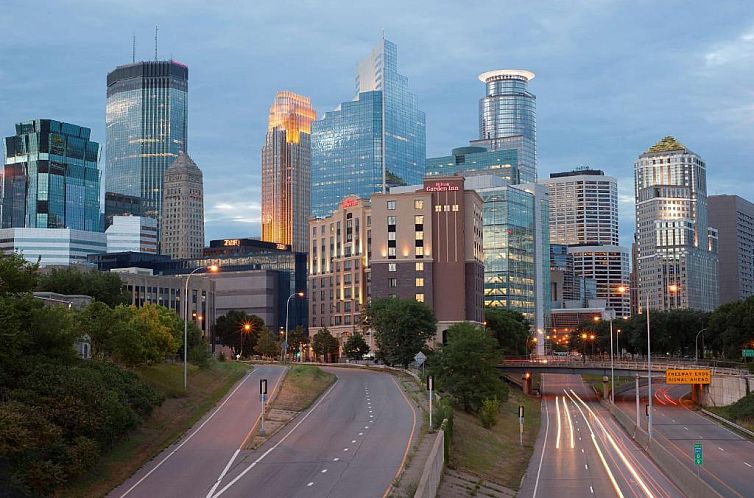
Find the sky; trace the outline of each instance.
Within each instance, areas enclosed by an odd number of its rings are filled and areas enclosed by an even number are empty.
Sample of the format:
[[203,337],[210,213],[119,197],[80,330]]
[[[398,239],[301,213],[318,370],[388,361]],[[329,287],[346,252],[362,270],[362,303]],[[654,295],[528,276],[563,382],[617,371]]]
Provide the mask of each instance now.
[[[485,92],[477,74],[494,69],[526,69],[537,73],[529,88],[537,97],[538,176],[586,165],[618,178],[621,243],[630,246],[633,230],[633,163],[639,155],[665,135],[672,135],[706,160],[708,194],[735,194],[754,200],[754,9],[749,1],[614,1],[602,0],[544,1],[474,0],[392,1],[272,1],[116,0],[38,2],[4,0],[0,15],[0,135],[14,135],[14,123],[39,118],[52,118],[92,128],[92,138],[105,146],[106,74],[118,65],[131,63],[132,35],[136,35],[136,60],[154,59],[154,26],[158,25],[158,58],[177,60],[189,66],[189,115],[188,152],[204,172],[206,238],[211,239],[259,236],[261,153],[269,107],[277,90],[287,89],[309,96],[319,115],[354,97],[356,63],[367,55],[382,33],[398,45],[399,68],[427,116],[427,157],[444,155],[478,135],[478,101]],[[105,149],[99,165],[104,169]]]

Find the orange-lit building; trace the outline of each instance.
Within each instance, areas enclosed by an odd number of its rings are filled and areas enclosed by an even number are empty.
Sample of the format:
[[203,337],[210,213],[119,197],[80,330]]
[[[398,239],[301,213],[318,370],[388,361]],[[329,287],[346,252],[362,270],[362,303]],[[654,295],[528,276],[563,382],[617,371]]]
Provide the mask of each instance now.
[[317,117],[309,98],[289,91],[279,91],[270,108],[268,122],[268,130],[262,152],[262,186],[261,225],[263,241],[289,245],[297,252],[306,252],[308,248],[307,236],[308,230],[307,225],[310,212],[311,135],[311,124]]

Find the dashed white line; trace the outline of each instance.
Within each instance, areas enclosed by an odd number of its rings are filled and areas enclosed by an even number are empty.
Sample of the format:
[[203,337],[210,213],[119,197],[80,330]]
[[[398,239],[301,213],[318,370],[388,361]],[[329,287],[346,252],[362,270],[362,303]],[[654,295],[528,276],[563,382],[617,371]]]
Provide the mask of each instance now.
[[340,459],[337,457],[336,457],[332,460],[335,462],[339,461]]
[[581,452],[584,453],[585,453],[584,449],[582,447]]
[[370,427],[368,426],[364,426],[364,429],[368,429]]
[[309,487],[313,486],[314,482],[309,482],[307,485],[307,487]]
[[356,443],[356,440],[352,440],[351,443]]
[[325,473],[329,470],[327,469],[323,469],[322,468],[321,473]]
[[585,470],[588,470],[588,464],[583,465],[585,466]]
[[594,494],[594,491],[592,486],[590,486],[590,490],[591,494]]
[[722,447],[718,447],[719,450],[725,452],[725,451]]
[[684,430],[688,430],[686,431],[690,430],[688,428],[684,426],[684,428],[683,426]]
[[349,448],[344,448],[343,451],[345,452],[349,451]]
[[752,465],[746,462],[744,462],[745,465],[751,468],[752,466]]
[[361,432],[357,434],[360,436],[363,436],[363,432]]

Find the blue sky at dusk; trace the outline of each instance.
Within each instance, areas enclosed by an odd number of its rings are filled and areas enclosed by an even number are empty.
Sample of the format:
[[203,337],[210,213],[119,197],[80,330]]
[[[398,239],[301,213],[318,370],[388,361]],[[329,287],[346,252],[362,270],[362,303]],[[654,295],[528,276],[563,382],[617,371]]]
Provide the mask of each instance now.
[[173,58],[189,66],[189,153],[204,172],[206,232],[208,239],[259,235],[260,151],[265,135],[268,108],[277,90],[287,89],[310,96],[319,116],[354,96],[356,63],[368,54],[383,30],[398,45],[399,71],[405,74],[427,117],[427,155],[445,155],[454,147],[465,145],[478,134],[478,100],[485,93],[477,74],[491,69],[520,68],[537,73],[529,88],[537,97],[538,176],[582,166],[601,169],[619,179],[622,244],[630,245],[633,223],[633,160],[661,137],[671,134],[706,160],[709,194],[732,193],[754,200],[754,13],[750,2],[614,1],[533,2],[489,1],[362,2],[306,1],[72,1],[38,2],[5,0],[0,11],[0,135],[11,136],[15,122],[46,117],[91,127],[94,140],[105,143],[105,77],[111,69],[131,61],[131,34],[137,34],[137,60],[154,59],[154,24],[159,25],[158,56],[162,59]]

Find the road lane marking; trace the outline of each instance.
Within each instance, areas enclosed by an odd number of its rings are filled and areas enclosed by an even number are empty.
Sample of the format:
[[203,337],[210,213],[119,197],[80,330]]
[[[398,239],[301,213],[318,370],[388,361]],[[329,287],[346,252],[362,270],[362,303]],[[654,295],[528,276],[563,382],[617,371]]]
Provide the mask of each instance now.
[[363,436],[363,432],[359,432],[358,434],[359,436]]
[[684,430],[688,430],[686,431],[690,430],[688,428],[684,426],[684,428],[683,426]]
[[560,411],[559,398],[560,397],[556,396],[556,410],[557,416],[556,414],[557,424],[556,449],[560,448],[561,426],[561,422],[560,417],[561,419]]
[[722,447],[718,447],[719,450],[725,452],[725,451]]
[[344,448],[343,451],[345,452],[349,451],[349,448]]
[[356,443],[356,440],[352,440],[351,443]]
[[583,453],[586,451],[582,448],[581,451]]
[[370,427],[368,426],[364,426],[364,429],[368,429]]
[[337,457],[336,457],[332,460],[335,462],[339,461],[340,459]]
[[338,383],[337,377],[336,380],[333,384],[320,398],[315,404],[288,433],[287,433],[273,446],[262,454],[258,459],[253,462],[237,476],[222,488],[213,498],[220,496],[237,482],[247,473],[288,438],[316,409],[323,402]]
[[309,487],[313,486],[314,482],[309,482],[307,485],[307,487]]
[[587,469],[588,471],[588,464],[586,464],[584,466],[586,471]]
[[241,448],[238,448],[234,453],[227,463],[223,470],[210,490],[206,496],[206,498],[211,498],[213,494],[230,468],[231,465],[239,453]]
[[590,489],[591,494],[594,494],[594,491],[592,486],[589,487]]
[[569,427],[570,441],[570,445],[571,449],[575,449],[574,433],[572,421],[569,409],[568,410],[566,397],[563,397],[563,405],[567,418]]
[[746,462],[744,462],[745,465],[751,468],[752,466],[752,465]]
[[175,454],[178,450],[198,433],[232,397],[251,376],[253,372],[249,372],[239,384],[197,429],[191,434],[143,477],[122,494],[119,498],[123,498],[129,494],[134,489],[146,479],[166,461]]
[[549,413],[546,400],[542,400],[545,406],[546,416],[546,428],[544,440],[541,452],[540,460],[537,472],[533,494],[532,498],[536,498],[538,486],[539,481],[545,452],[546,448],[547,440],[549,429]]
[[323,469],[322,468],[321,473],[325,473],[329,470],[327,469]]

